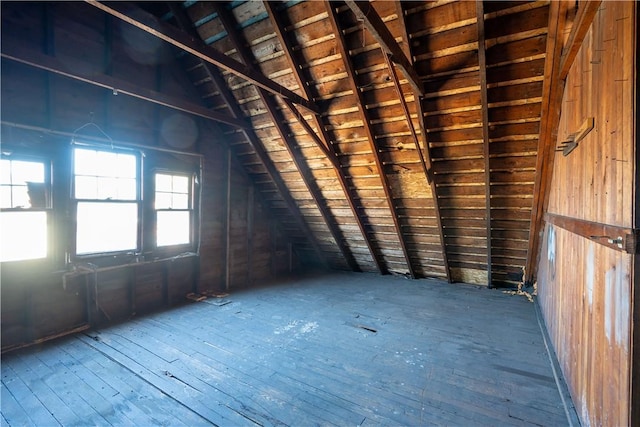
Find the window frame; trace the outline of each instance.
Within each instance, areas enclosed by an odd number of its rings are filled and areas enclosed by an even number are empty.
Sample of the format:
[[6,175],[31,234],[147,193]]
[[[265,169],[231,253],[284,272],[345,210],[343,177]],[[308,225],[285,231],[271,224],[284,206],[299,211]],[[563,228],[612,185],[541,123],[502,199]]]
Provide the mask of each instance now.
[[[71,235],[70,244],[70,252],[72,260],[82,260],[117,257],[135,255],[142,253],[143,249],[143,239],[142,234],[144,218],[142,214],[144,202],[143,191],[143,164],[144,154],[138,150],[121,147],[112,147],[74,142],[71,147],[70,178],[70,192],[69,197],[72,213],[73,225],[70,230]],[[76,198],[76,173],[75,169],[76,153],[76,149],[93,150],[91,151],[110,153],[131,155],[135,157],[136,167],[136,195],[135,199],[102,199]],[[136,204],[137,223],[136,230],[136,247],[133,249],[126,249],[85,253],[78,253],[77,247],[78,235],[78,211],[81,203],[129,204]],[[86,176],[95,176],[93,175],[83,175]],[[94,175],[98,177],[101,175]]]
[[[197,216],[196,209],[196,190],[197,174],[192,171],[176,168],[164,168],[154,168],[150,173],[150,179],[151,183],[150,187],[150,212],[152,212],[152,228],[151,232],[152,236],[152,249],[156,252],[162,254],[181,253],[195,250],[198,231],[196,227]],[[156,208],[156,201],[157,190],[156,185],[156,178],[158,174],[174,176],[179,176],[188,178],[188,209]],[[158,231],[158,212],[189,212],[189,242],[187,243],[164,245],[159,246],[157,241]],[[182,194],[172,192],[170,194]]]
[[[21,263],[49,263],[54,257],[53,251],[55,247],[54,240],[53,219],[54,208],[53,203],[53,163],[51,157],[28,153],[1,152],[0,159],[5,160],[39,163],[43,165],[44,169],[43,174],[45,196],[45,202],[43,207],[12,207],[8,208],[0,207],[0,213],[10,212],[21,213],[44,212],[46,217],[46,253],[45,257],[10,260],[0,260],[1,265],[13,265]],[[8,184],[12,187],[15,185]]]

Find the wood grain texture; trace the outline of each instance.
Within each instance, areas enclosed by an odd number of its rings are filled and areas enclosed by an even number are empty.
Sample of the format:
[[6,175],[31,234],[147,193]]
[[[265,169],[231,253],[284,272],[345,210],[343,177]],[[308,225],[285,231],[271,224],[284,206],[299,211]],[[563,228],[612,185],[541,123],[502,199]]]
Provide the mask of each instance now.
[[[594,425],[603,424],[630,425],[631,316],[631,280],[633,256],[601,245],[547,223],[545,228],[538,280],[540,298],[545,320],[582,423]],[[596,127],[568,157],[556,153],[553,179],[550,184],[549,213],[625,228],[633,227],[634,142],[633,137],[634,105],[633,54],[635,48],[634,29],[635,3],[612,2],[602,4],[569,72],[564,93],[558,135],[560,139],[577,129],[588,116],[596,117]]]
[[[435,424],[568,425],[545,350],[533,305],[525,299],[473,286],[449,286],[441,280],[409,280],[368,274],[336,274],[287,280],[279,285],[235,292],[222,299],[210,299],[108,328],[80,334],[34,349],[19,351],[2,357],[2,415],[10,425],[87,423],[88,419],[97,424],[246,425],[377,424],[414,425]],[[466,316],[453,315],[460,303],[466,307]]]

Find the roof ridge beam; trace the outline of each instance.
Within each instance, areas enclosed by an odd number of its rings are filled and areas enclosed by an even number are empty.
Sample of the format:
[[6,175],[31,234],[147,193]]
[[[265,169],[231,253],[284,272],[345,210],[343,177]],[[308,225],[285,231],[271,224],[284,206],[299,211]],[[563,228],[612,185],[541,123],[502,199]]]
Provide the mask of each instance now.
[[[88,3],[99,9],[132,25],[203,60],[227,71],[262,88],[267,91],[283,98],[287,98],[295,103],[303,106],[315,114],[321,114],[320,108],[313,102],[307,100],[270,79],[253,67],[241,63],[208,45],[199,37],[195,38],[173,26],[165,23],[154,16],[127,2],[114,2],[107,5],[95,0],[84,0]],[[135,11],[136,18],[129,16]]]

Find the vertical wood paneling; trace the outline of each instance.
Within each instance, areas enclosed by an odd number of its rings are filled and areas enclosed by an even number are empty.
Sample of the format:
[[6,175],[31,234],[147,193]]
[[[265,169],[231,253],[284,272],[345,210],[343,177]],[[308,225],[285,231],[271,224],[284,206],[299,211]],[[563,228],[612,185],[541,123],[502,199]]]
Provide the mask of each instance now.
[[[539,301],[563,372],[568,383],[577,412],[583,425],[628,425],[630,411],[631,277],[633,256],[616,251],[557,227],[546,224],[538,278]],[[561,119],[558,131],[558,143],[576,131],[587,117],[595,117],[595,128],[568,157],[556,154],[548,211],[557,214],[612,225],[632,227],[633,223],[635,145],[633,132],[634,106],[633,54],[635,50],[635,4],[631,2],[603,2],[585,39],[567,78],[561,109]]]

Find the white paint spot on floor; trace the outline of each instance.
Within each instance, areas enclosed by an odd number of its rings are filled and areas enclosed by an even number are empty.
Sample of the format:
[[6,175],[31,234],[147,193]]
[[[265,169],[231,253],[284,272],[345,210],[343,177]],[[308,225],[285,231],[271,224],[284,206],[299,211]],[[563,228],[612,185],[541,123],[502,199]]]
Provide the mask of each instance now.
[[308,333],[318,328],[318,326],[317,322],[308,322],[300,328],[300,332],[304,334],[304,333]]
[[286,325],[282,327],[274,329],[274,334],[278,335],[289,331],[294,328],[298,325],[299,321],[295,320],[290,322]]

